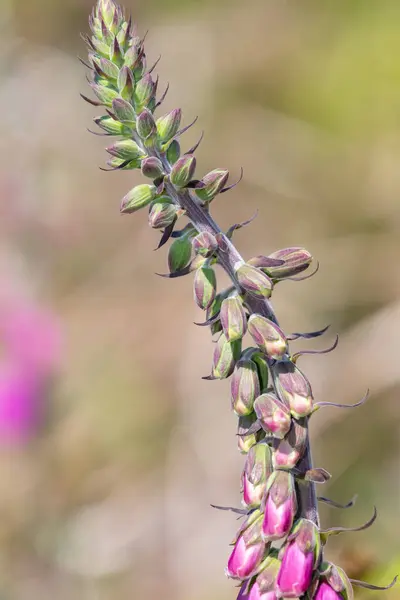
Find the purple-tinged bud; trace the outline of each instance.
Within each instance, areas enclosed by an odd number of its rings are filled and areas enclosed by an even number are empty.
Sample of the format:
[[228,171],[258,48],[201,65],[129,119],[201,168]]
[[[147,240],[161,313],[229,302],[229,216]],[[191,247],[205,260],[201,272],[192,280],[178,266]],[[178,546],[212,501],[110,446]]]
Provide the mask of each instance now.
[[254,595],[254,599],[250,597],[254,600],[258,598],[261,600],[276,600],[277,598],[275,590],[276,586],[276,581],[279,571],[281,563],[277,556],[277,551],[271,550],[269,554],[260,566],[259,572],[257,576],[255,584],[252,588],[257,587],[259,595],[260,596]]
[[121,122],[126,123],[133,124],[136,119],[136,115],[134,110],[132,106],[129,102],[122,98],[117,97],[114,101],[113,99],[112,108],[113,112],[116,116]]
[[257,419],[254,412],[247,416],[239,417],[238,424],[237,436],[238,442],[238,447],[239,451],[243,454],[247,454],[250,450],[257,442],[258,437],[257,433],[246,433],[250,428],[255,423]]
[[222,169],[216,169],[205,175],[201,180],[204,185],[205,186],[194,190],[197,196],[203,201],[209,203],[219,194],[226,184],[229,177],[229,171]]
[[234,369],[237,360],[240,355],[241,347],[241,341],[232,342],[228,342],[223,334],[222,334],[215,345],[212,369],[212,377],[218,379],[224,379],[230,376]]
[[152,206],[150,210],[149,217],[149,224],[152,228],[159,229],[163,229],[174,223],[177,217],[177,207],[173,204],[166,202],[155,202]]
[[134,90],[135,84],[134,78],[131,70],[127,66],[123,66],[119,73],[117,85],[118,85],[119,92],[122,98],[128,101],[132,99]]
[[209,232],[205,231],[198,234],[193,240],[193,249],[195,253],[207,258],[212,256],[218,248],[218,243],[214,235]]
[[259,422],[265,431],[270,434],[279,439],[283,439],[289,431],[291,426],[291,415],[289,409],[277,398],[273,394],[265,393],[258,397],[255,402],[254,407]]
[[171,273],[179,271],[186,267],[190,262],[192,251],[192,246],[189,237],[185,235],[174,240],[169,249],[168,256],[168,262],[169,268]]
[[[116,37],[115,36],[112,42],[112,39],[108,50],[108,55],[110,60],[114,63],[120,66],[123,64],[124,56],[123,58],[123,53],[119,43]],[[92,37],[92,42],[95,43],[95,41]]]
[[139,112],[149,103],[154,94],[156,89],[156,85],[151,76],[151,74],[147,74],[141,79],[137,82],[134,93],[134,101],[135,109]]
[[182,113],[180,109],[174,109],[169,113],[159,118],[156,123],[157,127],[157,131],[158,137],[161,143],[166,143],[174,137],[178,131],[180,126]]
[[118,92],[111,88],[91,82],[93,83],[89,84],[97,98],[107,107],[111,107],[113,100],[119,96]]
[[268,267],[265,269],[273,279],[281,279],[293,276],[303,271],[308,268],[312,261],[312,256],[306,249],[299,247],[292,247],[276,251],[268,256],[270,258],[284,261],[284,264],[280,266]]
[[166,151],[166,157],[170,165],[174,165],[179,158],[180,156],[180,145],[178,141],[176,140],[172,140],[172,141],[169,145],[167,150]]
[[259,269],[248,264],[244,263],[239,263],[237,266],[235,265],[236,276],[239,284],[245,291],[257,297],[268,298],[271,296],[273,284],[269,277]]
[[268,444],[258,443],[249,450],[242,476],[243,492],[243,505],[249,508],[256,508],[260,506],[266,489],[268,479],[272,471],[271,450]]
[[170,176],[171,183],[177,187],[181,188],[186,186],[191,180],[195,172],[196,164],[196,158],[192,155],[184,155],[173,165]]
[[216,285],[217,285],[215,273],[211,267],[205,266],[197,269],[194,278],[194,298],[197,305],[204,310],[210,307],[216,295]]
[[154,118],[151,112],[147,109],[143,109],[143,111],[138,115],[136,125],[138,134],[143,140],[147,139],[155,133],[156,129]]
[[253,339],[260,349],[264,351],[269,358],[279,360],[288,352],[288,347],[286,337],[280,328],[273,322],[262,315],[252,314],[248,322],[248,330]]
[[234,341],[243,338],[247,329],[247,322],[246,313],[244,309],[242,300],[238,294],[225,299],[222,303],[220,314],[220,318],[223,330],[226,337],[229,341]]
[[150,204],[155,197],[156,193],[156,188],[152,185],[142,184],[135,187],[123,198],[121,203],[120,212],[126,214],[132,213]]
[[106,148],[107,152],[113,156],[120,158],[124,160],[131,160],[140,159],[144,157],[144,153],[136,143],[131,139],[123,139]]
[[263,353],[259,352],[254,352],[251,357],[253,361],[256,364],[257,368],[260,385],[260,391],[263,392],[268,388],[269,375],[269,371],[268,362],[266,357]]
[[294,518],[297,510],[297,504],[294,478],[289,472],[283,471],[275,471],[270,477],[267,484],[267,495],[265,504],[262,534],[265,541],[272,541],[284,538],[288,535],[292,527]]
[[140,60],[142,54],[142,50],[141,43],[139,39],[134,37],[132,45],[126,52],[124,58],[124,64],[131,69],[136,68]]
[[[207,310],[206,317],[207,321],[214,318],[219,314],[223,299],[226,297],[226,292],[223,292],[216,295],[214,301]],[[222,331],[222,326],[220,320],[216,320],[210,327],[212,335],[213,335]]]
[[113,63],[109,60],[103,57],[93,56],[92,60],[103,73],[108,79],[118,80],[119,70],[118,66]]
[[159,159],[155,157],[148,157],[143,160],[141,164],[141,170],[143,175],[153,180],[157,179],[163,175],[164,173],[163,165]]
[[319,568],[320,574],[320,583],[315,596],[315,600],[353,600],[353,589],[350,581],[343,569],[332,564],[332,563],[323,562]]
[[273,464],[275,469],[285,469],[292,470],[303,456],[305,451],[307,438],[307,430],[303,423],[293,420],[292,421],[291,428],[288,435],[284,439],[280,440],[273,454]]
[[284,362],[279,362],[273,365],[273,374],[276,392],[279,398],[290,407],[291,412],[294,417],[298,419],[310,415],[313,410],[313,397],[310,383],[304,375],[293,362],[288,361]]
[[241,529],[233,550],[228,560],[227,573],[228,576],[235,579],[245,579],[250,577],[255,574],[264,557],[265,552],[267,548],[265,543],[261,537],[261,533],[262,515],[255,511]]
[[298,522],[293,532],[289,537],[288,542],[282,549],[282,563],[278,574],[276,590],[278,598],[298,598],[305,594],[309,588],[312,580],[312,574],[318,563],[320,555],[320,540],[317,526],[313,522],[303,519]]
[[250,358],[241,358],[236,365],[231,382],[231,395],[232,407],[236,415],[241,416],[252,414],[254,402],[260,392],[260,386],[256,364]]
[[256,580],[248,591],[248,584],[246,581],[243,585],[236,600],[277,600],[277,597],[273,589],[269,591],[262,592],[258,583]]

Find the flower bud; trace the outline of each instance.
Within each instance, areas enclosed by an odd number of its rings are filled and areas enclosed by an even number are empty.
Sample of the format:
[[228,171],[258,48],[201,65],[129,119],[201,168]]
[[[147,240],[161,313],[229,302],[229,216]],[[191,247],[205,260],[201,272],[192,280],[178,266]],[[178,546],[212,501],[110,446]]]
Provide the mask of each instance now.
[[253,408],[254,402],[260,391],[260,386],[256,364],[248,358],[241,358],[238,362],[235,368],[231,382],[231,395],[232,407],[236,415],[241,416],[246,416],[253,412]]
[[[299,247],[292,247],[276,251],[268,256],[270,258],[284,261],[284,264],[280,266],[270,267],[266,268],[266,270],[273,279],[281,279],[293,276],[303,271],[308,268],[312,261],[312,256],[306,249]],[[258,266],[263,267],[260,265],[256,265]]]
[[185,235],[174,240],[169,249],[168,256],[168,262],[169,268],[171,273],[179,271],[186,267],[190,262],[192,250],[192,246],[189,237]]
[[136,118],[135,112],[132,106],[129,102],[122,98],[117,97],[114,101],[113,99],[112,108],[113,112],[118,119],[122,122],[131,124],[135,122]]
[[292,420],[291,428],[288,435],[284,439],[280,440],[273,454],[273,464],[275,469],[285,469],[289,470],[294,468],[304,454],[307,438],[307,430],[303,423]]
[[272,541],[284,538],[288,535],[292,527],[297,508],[294,477],[289,473],[284,471],[275,471],[270,477],[267,484],[267,496],[265,504],[262,534],[265,541]]
[[155,186],[146,184],[142,184],[135,187],[123,198],[121,203],[120,212],[125,214],[132,213],[146,206],[155,198],[156,190]]
[[118,141],[111,146],[106,149],[108,153],[115,157],[120,158],[124,160],[133,160],[144,157],[144,153],[136,143],[131,139],[125,139]]
[[[207,321],[219,314],[223,299],[227,296],[226,292],[223,292],[216,295],[214,300],[210,306],[207,310],[206,315]],[[213,335],[222,331],[222,326],[220,320],[218,320],[210,326],[211,330],[212,335]]]
[[262,515],[255,511],[250,517],[240,532],[228,561],[227,572],[228,576],[235,579],[246,579],[253,575],[257,570],[263,559],[266,550],[266,546],[261,537],[261,531]]
[[163,143],[165,143],[172,139],[175,136],[179,129],[181,120],[181,109],[175,109],[166,115],[159,118],[156,123],[157,127],[157,132],[159,140]]
[[252,314],[249,319],[248,324],[248,329],[250,334],[257,345],[266,353],[269,358],[277,360],[281,359],[288,351],[288,347],[286,337],[280,328],[273,322],[262,315]]
[[198,234],[193,240],[193,249],[195,253],[207,258],[212,256],[215,252],[218,247],[217,241],[214,235],[209,232],[205,231]]
[[262,392],[268,388],[269,374],[268,362],[266,357],[263,353],[259,352],[254,352],[251,357],[251,358],[255,363],[257,367],[258,375],[260,383],[260,391]]
[[174,223],[177,217],[177,209],[175,205],[167,202],[155,202],[152,206],[150,210],[149,217],[149,224],[152,228],[159,229],[163,229]]
[[311,385],[307,379],[294,363],[290,361],[280,362],[273,365],[273,373],[276,392],[278,396],[284,403],[288,405],[293,416],[297,419],[310,415],[313,409],[313,399]]
[[118,81],[117,83],[120,95],[125,100],[129,101],[132,99],[135,83],[133,75],[131,70],[127,66],[123,66],[119,73],[118,77]]
[[211,267],[205,266],[197,269],[194,278],[194,299],[198,306],[204,310],[210,307],[216,295],[216,285],[217,285],[215,273]]
[[293,532],[288,539],[288,543],[282,548],[282,563],[278,574],[276,590],[278,597],[289,598],[296,598],[300,597],[307,592],[311,583],[313,570],[317,565],[320,553],[320,542],[318,529],[316,525],[307,519],[301,519]]
[[111,117],[107,116],[102,116],[104,117],[99,117],[93,120],[99,127],[108,133],[115,135],[123,135],[124,133],[129,131],[122,122],[117,121]]
[[278,600],[275,591],[276,585],[276,581],[279,571],[281,563],[277,556],[277,551],[271,550],[269,554],[260,566],[256,581],[253,588],[257,586],[259,594],[259,596],[255,595],[250,600]]
[[320,579],[320,583],[315,596],[316,600],[353,600],[353,591],[351,583],[344,570],[330,563],[323,562],[320,567],[319,570],[321,574]]
[[247,320],[246,315],[241,298],[237,295],[226,298],[222,303],[220,317],[221,322],[226,338],[230,341],[240,339],[245,335],[247,328]]
[[202,182],[205,186],[195,190],[196,196],[205,202],[210,202],[219,194],[226,184],[229,177],[229,171],[222,169],[215,169],[202,178]]
[[255,422],[257,420],[254,412],[247,416],[239,417],[238,424],[238,428],[237,432],[238,446],[239,451],[243,454],[247,454],[250,450],[257,442],[258,433],[253,433],[245,434]]
[[286,406],[272,394],[266,392],[257,398],[254,404],[254,408],[259,422],[265,431],[270,434],[279,439],[283,439],[289,431],[291,426],[291,417],[290,412]]
[[134,93],[134,105],[137,112],[141,112],[142,108],[146,106],[150,101],[156,90],[156,85],[151,76],[151,74],[147,74],[141,79],[137,82]]
[[235,266],[236,275],[239,285],[247,292],[258,297],[265,297],[269,298],[271,296],[273,284],[270,278],[258,268],[245,263]]
[[152,135],[155,133],[156,127],[153,115],[149,110],[143,108],[143,111],[138,115],[136,123],[137,131],[139,136],[144,140],[148,139]]
[[141,164],[141,170],[143,175],[153,180],[157,179],[163,175],[164,173],[163,165],[159,159],[155,157],[148,157],[143,160]]
[[271,451],[270,447],[266,444],[258,443],[251,448],[248,453],[244,470],[242,475],[243,491],[243,505],[249,508],[254,508],[259,507],[266,489],[268,478],[272,472]]
[[166,157],[170,165],[174,165],[179,158],[180,156],[180,145],[178,141],[176,140],[172,140],[172,141],[169,145],[167,150],[166,151]]
[[184,187],[190,182],[193,177],[195,171],[196,165],[196,158],[192,155],[184,155],[174,164],[171,171],[170,178],[172,184],[178,187]]
[[118,97],[118,92],[104,85],[97,84],[92,82],[90,86],[92,90],[100,102],[101,102],[106,106],[111,108],[113,100]]
[[224,379],[228,377],[232,374],[236,362],[240,354],[241,346],[241,341],[232,342],[228,342],[223,334],[222,334],[215,345],[212,369],[212,377],[218,379]]

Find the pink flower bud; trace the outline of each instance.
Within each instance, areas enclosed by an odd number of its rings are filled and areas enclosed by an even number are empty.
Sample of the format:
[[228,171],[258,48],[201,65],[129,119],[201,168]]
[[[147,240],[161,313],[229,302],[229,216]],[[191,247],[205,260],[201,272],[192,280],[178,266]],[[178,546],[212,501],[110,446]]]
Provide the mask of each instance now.
[[254,575],[262,561],[267,547],[265,543],[261,538],[261,532],[262,516],[258,510],[254,518],[254,512],[250,517],[250,525],[246,527],[240,532],[228,561],[227,571],[227,575],[232,578],[239,579],[245,579]]
[[307,434],[305,426],[297,421],[293,420],[289,434],[284,439],[280,441],[273,454],[273,465],[275,469],[290,469],[294,468],[303,455],[305,450],[306,444]]
[[266,592],[262,592],[257,582],[256,582],[251,586],[250,590],[246,591],[248,586],[246,582],[242,587],[236,600],[277,600],[276,592],[272,590]]
[[262,529],[262,534],[265,541],[271,541],[280,539],[288,535],[292,527],[294,517],[297,510],[297,504],[293,477],[290,473],[283,471],[276,471],[271,475],[267,485],[268,489],[267,499],[265,504],[264,517]]
[[254,404],[254,409],[258,418],[259,422],[264,430],[279,439],[283,439],[286,436],[290,429],[291,423],[291,417],[289,409],[278,399],[272,394],[266,393],[257,398]]
[[339,593],[334,590],[328,583],[322,582],[318,588],[315,596],[315,600],[342,600],[343,596]]
[[305,519],[301,519],[298,523],[293,532],[289,538],[289,543],[282,548],[282,563],[278,574],[276,587],[278,597],[289,598],[297,598],[306,593],[310,586],[314,569],[318,563],[320,554],[320,541],[318,529],[314,523]]
[[302,372],[298,368],[294,363],[288,361],[286,362],[279,362],[274,365],[273,370],[276,391],[279,398],[290,407],[292,415],[297,419],[311,414],[313,407],[313,399],[311,387],[309,382]]

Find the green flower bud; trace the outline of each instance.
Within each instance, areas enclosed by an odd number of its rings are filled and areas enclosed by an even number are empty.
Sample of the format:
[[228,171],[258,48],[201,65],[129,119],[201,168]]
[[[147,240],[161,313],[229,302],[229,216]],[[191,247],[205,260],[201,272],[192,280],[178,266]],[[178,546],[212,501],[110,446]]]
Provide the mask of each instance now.
[[[249,263],[261,269],[274,279],[281,279],[294,276],[308,268],[312,261],[312,256],[306,249],[299,247],[292,247],[276,251],[267,257],[259,256],[250,259]],[[283,261],[283,264],[275,266],[271,265],[271,260]]]
[[156,188],[152,185],[142,184],[133,188],[122,200],[121,205],[120,212],[126,214],[132,213],[148,205],[155,198],[156,192]]
[[166,156],[168,161],[170,165],[174,165],[179,158],[180,156],[180,145],[178,141],[176,140],[172,140],[172,141],[169,145],[166,151]]
[[181,109],[175,109],[166,115],[159,118],[156,123],[157,129],[158,137],[161,143],[165,143],[172,139],[175,136],[179,129],[181,120]]
[[156,86],[151,76],[151,74],[147,74],[141,79],[137,82],[134,94],[134,104],[137,112],[140,112],[149,102],[155,92]]
[[202,178],[203,187],[195,190],[196,195],[205,202],[210,202],[219,194],[226,184],[229,177],[229,171],[221,169],[215,169]]
[[206,231],[198,234],[193,240],[193,249],[195,253],[200,255],[206,258],[211,257],[215,252],[218,247],[217,241],[214,235]]
[[260,443],[255,445],[249,450],[244,470],[242,475],[243,495],[243,505],[249,508],[256,508],[260,507],[267,485],[267,481],[272,472],[271,449],[266,443]]
[[168,257],[168,261],[170,272],[176,272],[181,270],[187,266],[190,262],[192,250],[192,246],[190,240],[187,236],[183,236],[174,240],[169,249]]
[[103,116],[94,119],[94,122],[102,129],[108,133],[115,135],[121,135],[125,134],[125,132],[129,131],[121,122],[117,121],[111,117],[107,116]]
[[245,335],[247,328],[247,319],[241,298],[237,295],[225,299],[222,303],[220,317],[223,330],[226,338],[230,341],[234,341],[241,338]]
[[184,187],[190,182],[193,177],[195,171],[196,165],[196,158],[192,155],[185,155],[179,159],[173,166],[171,171],[170,178],[172,184],[178,187]]
[[235,266],[236,275],[239,285],[247,292],[258,297],[270,297],[272,292],[273,284],[270,278],[258,268],[245,263],[241,263]]
[[107,161],[107,165],[113,169],[130,170],[140,168],[141,163],[140,159],[135,159],[129,162],[123,159],[115,157],[114,157]]
[[246,434],[246,433],[255,422],[257,418],[254,412],[247,416],[239,417],[238,424],[237,436],[238,442],[238,447],[239,451],[243,454],[247,454],[252,447],[257,443],[258,434],[254,433]]
[[167,227],[175,221],[177,217],[177,207],[171,203],[163,202],[155,202],[152,206],[150,210],[149,217],[149,225],[156,229],[162,229]]
[[239,416],[245,416],[253,413],[253,406],[256,399],[260,393],[260,385],[258,377],[257,368],[255,364],[252,360],[245,358],[241,358],[237,363],[231,381],[231,395],[232,407],[235,413]]
[[114,99],[112,103],[112,108],[113,112],[120,121],[124,123],[134,124],[136,119],[136,115],[134,110],[132,106],[129,102],[122,98],[118,97],[119,98]]
[[224,379],[230,376],[234,369],[236,361],[240,355],[241,347],[241,341],[232,342],[228,342],[223,334],[222,334],[215,345],[212,369],[212,377],[216,379]]
[[116,81],[118,78],[119,71],[118,66],[113,63],[108,59],[104,57],[93,56],[92,61],[102,72],[106,78]]
[[208,308],[212,303],[216,294],[216,278],[214,270],[211,267],[203,266],[197,269],[194,278],[194,298],[198,306],[204,310]]
[[253,339],[260,349],[264,351],[269,358],[277,360],[281,359],[288,351],[288,347],[286,338],[281,329],[274,323],[268,319],[260,315],[252,314],[249,319],[248,324],[248,330]]
[[155,133],[156,129],[154,118],[151,112],[147,109],[143,109],[143,111],[138,115],[136,125],[138,133],[141,138],[145,140]]
[[111,107],[114,99],[118,97],[118,92],[111,88],[104,86],[106,85],[101,85],[94,83],[90,83],[90,87],[91,87],[94,93],[101,103],[102,102],[105,106]]
[[148,157],[143,160],[141,164],[141,169],[144,176],[154,180],[162,176],[164,173],[163,165],[159,159],[155,157]]
[[111,146],[106,148],[107,152],[113,156],[126,160],[142,159],[144,156],[143,150],[130,138],[118,141]]
[[122,98],[128,101],[132,99],[135,83],[132,72],[127,66],[123,66],[120,71],[118,77],[118,86],[119,92]]

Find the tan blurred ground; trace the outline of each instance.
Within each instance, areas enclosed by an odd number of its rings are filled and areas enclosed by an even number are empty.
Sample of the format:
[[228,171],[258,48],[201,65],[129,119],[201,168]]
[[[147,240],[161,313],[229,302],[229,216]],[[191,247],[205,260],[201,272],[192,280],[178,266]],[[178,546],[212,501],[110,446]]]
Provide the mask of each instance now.
[[[96,168],[104,162],[103,140],[86,133],[97,111],[80,100],[79,91],[86,93],[83,68],[75,58],[86,53],[78,33],[85,30],[90,0],[1,0],[0,276],[60,314],[65,338],[64,363],[52,397],[50,415],[41,435],[27,447],[0,453],[0,596],[8,600],[115,599],[227,600],[236,596],[223,571],[236,524],[234,517],[211,510],[210,503],[237,505],[242,458],[236,452],[235,421],[230,413],[227,383],[201,381],[208,372],[212,349],[208,333],[191,324],[200,317],[193,306],[190,278],[169,282],[153,275],[165,269],[165,252],[153,253],[159,237],[147,227],[146,214],[120,218],[119,200],[138,178],[137,173],[103,173]],[[234,178],[243,165],[245,176],[240,186],[219,200],[213,212],[224,228],[259,211],[252,228],[238,232],[235,240],[246,258],[290,245],[305,245],[321,263],[320,272],[308,282],[280,284],[273,301],[285,331],[301,331],[331,323],[331,332],[319,347],[329,344],[337,330],[342,338],[337,351],[327,357],[305,357],[302,361],[318,399],[354,403],[370,387],[371,399],[360,411],[321,410],[313,420],[314,461],[334,474],[323,493],[343,502],[358,492],[358,506],[347,513],[322,508],[325,526],[361,524],[378,505],[380,521],[368,532],[342,536],[330,544],[329,554],[355,576],[386,584],[400,569],[399,456],[400,390],[400,5],[398,0],[276,0],[220,1],[140,0],[128,3],[143,33],[149,29],[147,48],[151,58],[163,57],[158,69],[162,84],[172,84],[164,109],[182,106],[187,123],[199,114],[199,122],[187,136],[188,148],[203,128],[207,134],[198,152],[199,174],[217,166],[229,168]],[[384,595],[389,600],[400,598],[399,587]],[[365,591],[356,598],[374,597]]]

